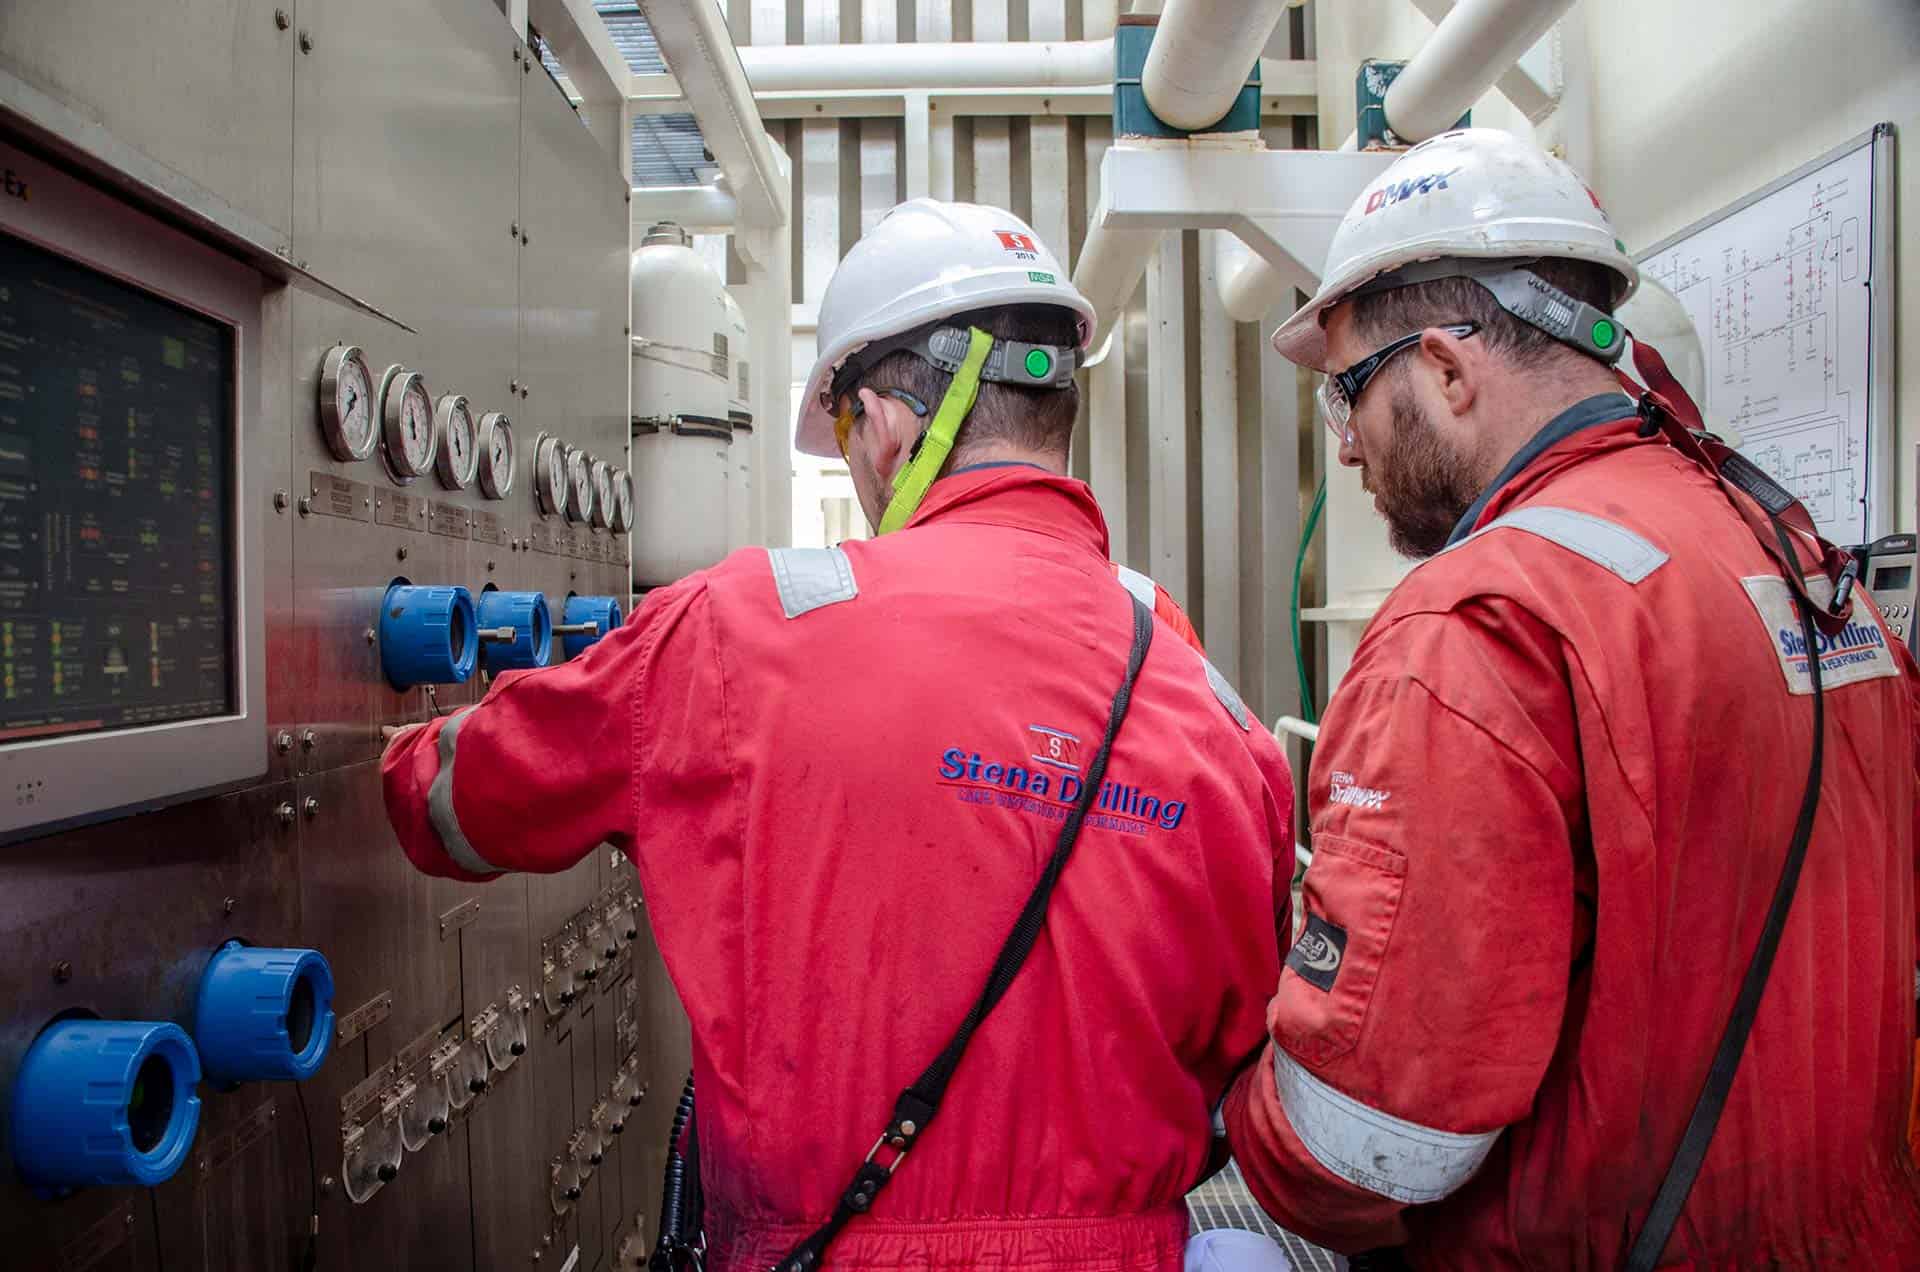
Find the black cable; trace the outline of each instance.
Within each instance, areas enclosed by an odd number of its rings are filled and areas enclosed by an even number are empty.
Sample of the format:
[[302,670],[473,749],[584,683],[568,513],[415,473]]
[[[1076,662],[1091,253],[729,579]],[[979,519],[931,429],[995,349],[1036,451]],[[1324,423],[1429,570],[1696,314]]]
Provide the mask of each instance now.
[[157,1272],[165,1272],[164,1249],[160,1229],[160,1214],[157,1199],[157,1187],[148,1187],[148,1192],[154,1235],[154,1266]]
[[313,1272],[317,1265],[317,1235],[319,1226],[317,1173],[315,1143],[302,1083],[296,1081],[293,1085],[305,1133],[310,1182],[310,1219],[304,1251],[294,1260],[295,1272]]

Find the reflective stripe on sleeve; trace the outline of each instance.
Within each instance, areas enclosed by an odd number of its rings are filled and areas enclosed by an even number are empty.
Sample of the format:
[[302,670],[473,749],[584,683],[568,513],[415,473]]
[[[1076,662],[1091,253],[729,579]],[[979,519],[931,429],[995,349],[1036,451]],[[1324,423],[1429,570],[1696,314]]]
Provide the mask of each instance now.
[[1155,609],[1157,604],[1156,585],[1151,578],[1138,571],[1126,566],[1116,564],[1116,577],[1126,590],[1150,609]]
[[1592,514],[1554,507],[1526,506],[1502,516],[1445,550],[1451,551],[1485,535],[1504,528],[1521,530],[1547,540],[1602,566],[1632,585],[1641,582],[1669,559],[1667,554],[1637,533]]
[[1334,1175],[1379,1195],[1410,1204],[1436,1201],[1456,1191],[1477,1171],[1501,1131],[1467,1134],[1446,1132],[1401,1119],[1361,1103],[1319,1080],[1279,1046],[1275,1046],[1275,1080],[1279,1101],[1297,1135],[1316,1160]]
[[841,548],[776,548],[767,550],[781,605],[786,618],[792,620],[823,607],[856,599],[858,589],[849,558]]
[[448,856],[462,869],[475,874],[496,874],[505,872],[481,857],[464,834],[453,805],[453,781],[458,731],[465,717],[473,708],[467,708],[449,719],[443,727],[438,740],[439,767],[428,793],[428,818]]

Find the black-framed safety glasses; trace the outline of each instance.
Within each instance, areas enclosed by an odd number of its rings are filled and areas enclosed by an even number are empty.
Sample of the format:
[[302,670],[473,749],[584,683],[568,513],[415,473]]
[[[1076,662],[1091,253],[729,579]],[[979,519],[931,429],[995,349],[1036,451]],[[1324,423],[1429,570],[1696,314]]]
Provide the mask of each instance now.
[[[1391,341],[1371,355],[1343,370],[1328,373],[1316,394],[1321,415],[1335,436],[1343,440],[1357,397],[1392,356],[1417,344],[1428,327]],[[1480,329],[1479,323],[1469,321],[1455,324],[1440,325],[1437,329],[1458,338],[1470,336]]]

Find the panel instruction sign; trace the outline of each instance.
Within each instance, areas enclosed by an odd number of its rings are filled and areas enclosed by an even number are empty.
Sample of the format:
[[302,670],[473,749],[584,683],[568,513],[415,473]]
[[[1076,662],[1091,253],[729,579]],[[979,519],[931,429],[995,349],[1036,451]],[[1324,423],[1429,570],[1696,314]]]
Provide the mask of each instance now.
[[1891,131],[1884,126],[1642,254],[1640,268],[1679,297],[1703,338],[1708,372],[1707,400],[1701,404],[1709,425],[1737,430],[1742,452],[1802,499],[1825,537],[1842,544],[1862,544],[1893,528],[1892,461],[1889,253]]

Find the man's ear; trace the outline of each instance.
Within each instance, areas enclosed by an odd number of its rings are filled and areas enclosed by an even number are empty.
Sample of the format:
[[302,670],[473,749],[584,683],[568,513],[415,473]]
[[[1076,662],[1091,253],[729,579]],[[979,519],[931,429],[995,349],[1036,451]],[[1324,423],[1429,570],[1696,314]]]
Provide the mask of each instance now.
[[1427,361],[1432,385],[1454,417],[1465,415],[1472,407],[1482,387],[1485,374],[1484,342],[1455,336],[1434,326],[1422,332],[1419,349]]
[[860,431],[866,435],[870,459],[877,473],[890,483],[895,482],[909,461],[912,450],[924,426],[923,421],[906,405],[893,397],[862,388],[857,392],[866,417]]

